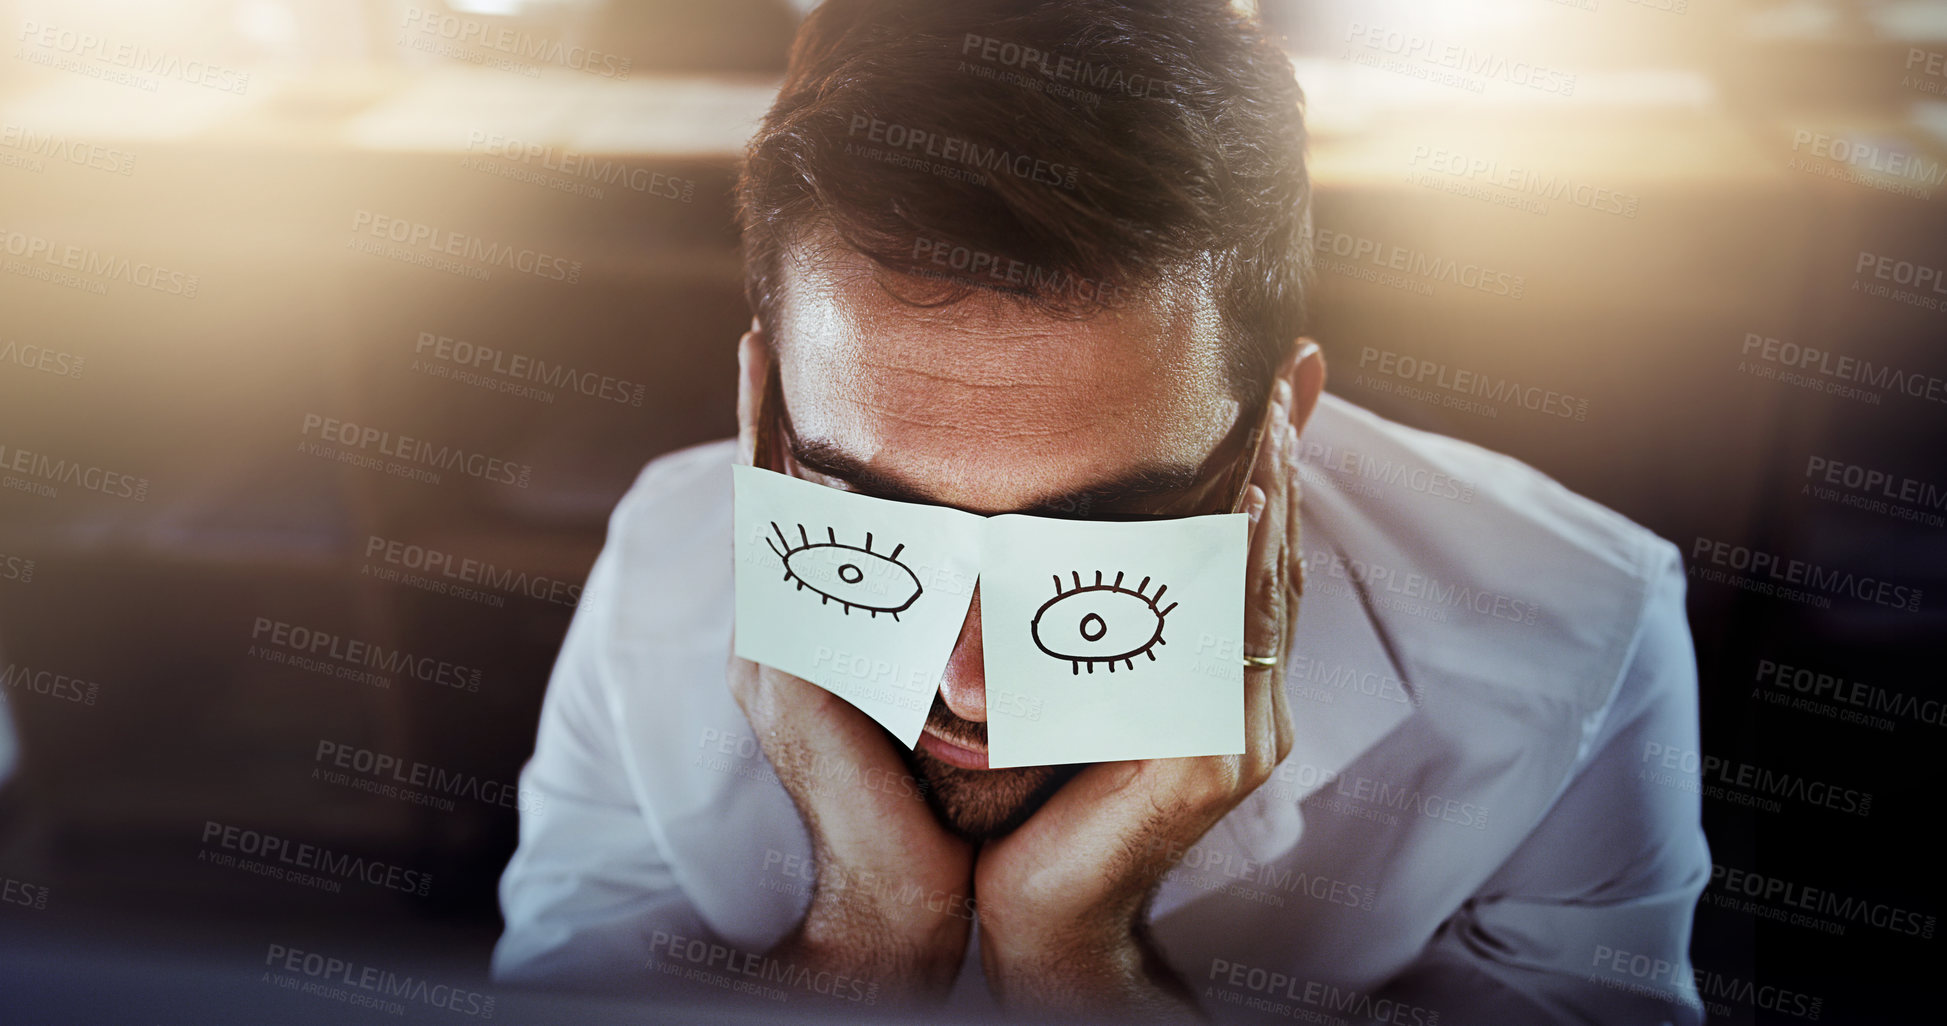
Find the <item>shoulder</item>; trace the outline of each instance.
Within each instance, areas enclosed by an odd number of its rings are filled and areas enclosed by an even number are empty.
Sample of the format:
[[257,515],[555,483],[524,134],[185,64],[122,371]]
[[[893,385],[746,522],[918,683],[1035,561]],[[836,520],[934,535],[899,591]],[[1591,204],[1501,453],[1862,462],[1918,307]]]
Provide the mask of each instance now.
[[644,466],[611,515],[609,525],[611,537],[685,526],[699,526],[713,516],[719,517],[728,512],[731,476],[729,470],[734,458],[735,440],[722,439],[671,452],[652,460]]
[[619,592],[610,606],[615,617],[613,628],[637,639],[693,637],[698,628],[715,634],[729,602],[732,496],[730,467],[734,458],[735,440],[719,440],[668,453],[647,464],[612,512],[601,559],[609,565],[601,587]]
[[1434,680],[1460,690],[1530,695],[1586,716],[1607,705],[1657,601],[1669,602],[1671,576],[1682,571],[1677,547],[1621,515],[1571,491],[1533,467],[1475,445],[1394,423],[1336,397],[1326,396],[1299,444],[1308,531],[1315,525],[1323,539],[1306,544],[1314,580],[1360,591],[1410,679]]

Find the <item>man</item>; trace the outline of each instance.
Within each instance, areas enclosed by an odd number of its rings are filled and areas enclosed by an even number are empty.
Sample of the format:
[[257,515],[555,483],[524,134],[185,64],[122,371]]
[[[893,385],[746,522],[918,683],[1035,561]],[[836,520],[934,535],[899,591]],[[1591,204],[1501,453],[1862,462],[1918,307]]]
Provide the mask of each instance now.
[[[1007,1012],[1172,1019],[1207,1014],[1406,1023],[1699,1021],[1686,955],[1691,911],[1709,870],[1695,792],[1641,770],[1647,752],[1696,749],[1695,677],[1675,548],[1513,461],[1383,421],[1323,393],[1323,358],[1299,333],[1309,226],[1301,99],[1287,61],[1224,2],[828,0],[802,27],[779,98],[751,145],[739,192],[750,298],[759,315],[740,343],[740,437],[654,461],[620,504],[556,668],[523,785],[546,795],[501,883],[507,929],[494,959],[500,979],[636,986],[680,980],[801,1004],[994,1002]],[[984,675],[977,591],[917,749],[909,752],[854,707],[798,678],[728,656],[732,644],[731,464],[754,464],[830,487],[972,511],[1091,518],[1224,512],[1223,481],[1248,475],[1245,661],[1245,754],[1048,768],[986,768],[987,709],[1021,697]],[[1617,971],[1639,955],[1659,968],[1653,980]]]

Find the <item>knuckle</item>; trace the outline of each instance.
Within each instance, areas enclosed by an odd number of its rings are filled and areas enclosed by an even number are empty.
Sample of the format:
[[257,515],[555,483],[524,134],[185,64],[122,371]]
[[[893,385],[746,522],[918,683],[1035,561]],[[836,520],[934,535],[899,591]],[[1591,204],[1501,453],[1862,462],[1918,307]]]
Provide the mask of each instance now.
[[1245,760],[1243,756],[1229,756],[1215,762],[1206,789],[1210,796],[1214,798],[1234,793],[1246,775]]

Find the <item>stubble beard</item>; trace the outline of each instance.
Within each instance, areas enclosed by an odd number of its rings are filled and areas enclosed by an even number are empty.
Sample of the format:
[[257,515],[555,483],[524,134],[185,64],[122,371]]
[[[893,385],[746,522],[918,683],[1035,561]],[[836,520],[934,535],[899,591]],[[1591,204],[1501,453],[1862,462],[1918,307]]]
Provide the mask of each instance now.
[[[1021,825],[1082,767],[1078,766],[1044,766],[973,770],[951,766],[920,747],[909,751],[899,746],[913,774],[927,783],[924,794],[931,809],[949,831],[970,841],[982,842],[1004,836]],[[987,740],[986,723],[964,720],[951,712],[937,693],[927,721],[928,730],[965,747],[985,749]]]

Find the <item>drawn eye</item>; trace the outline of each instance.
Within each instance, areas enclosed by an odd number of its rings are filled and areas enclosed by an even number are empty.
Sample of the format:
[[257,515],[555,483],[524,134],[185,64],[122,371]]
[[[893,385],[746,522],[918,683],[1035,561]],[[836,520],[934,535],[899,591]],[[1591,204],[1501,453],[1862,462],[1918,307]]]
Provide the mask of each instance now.
[[802,543],[793,547],[775,521],[771,523],[777,540],[765,539],[783,562],[786,582],[796,580],[800,592],[808,588],[821,596],[821,604],[839,600],[847,616],[852,608],[867,609],[875,619],[879,613],[889,613],[898,621],[898,613],[910,607],[923,591],[917,576],[898,559],[903,543],[887,554],[872,552],[873,535],[867,531],[863,548],[838,542],[833,528],[828,528],[828,542],[811,542],[803,524],[798,525]]
[[1111,673],[1118,661],[1133,671],[1133,657],[1143,655],[1154,661],[1153,647],[1167,643],[1162,638],[1164,619],[1178,604],[1157,608],[1168,586],[1160,586],[1154,595],[1144,595],[1151,579],[1146,576],[1134,591],[1121,586],[1125,575],[1119,571],[1112,583],[1104,584],[1101,571],[1096,571],[1094,585],[1083,586],[1079,572],[1073,572],[1074,586],[1066,591],[1058,575],[1053,575],[1056,595],[1038,609],[1031,623],[1032,638],[1041,651],[1055,658],[1070,661],[1076,675],[1085,663],[1092,674],[1095,663],[1107,663]]

